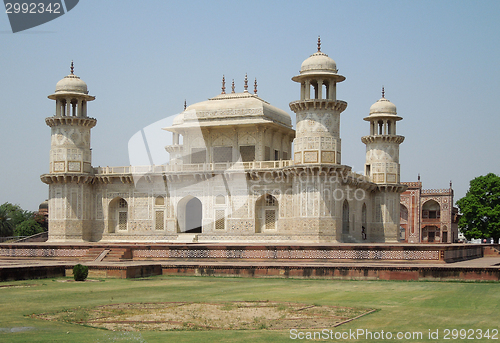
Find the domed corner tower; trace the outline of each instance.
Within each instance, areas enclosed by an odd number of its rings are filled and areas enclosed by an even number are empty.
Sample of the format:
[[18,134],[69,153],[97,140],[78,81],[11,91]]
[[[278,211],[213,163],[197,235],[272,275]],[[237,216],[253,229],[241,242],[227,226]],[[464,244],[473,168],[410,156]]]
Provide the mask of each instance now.
[[305,60],[301,66],[300,74],[291,79],[301,84],[300,101],[290,102],[290,109],[296,113],[296,137],[294,141],[294,164],[326,163],[331,164],[341,164],[340,114],[346,109],[348,103],[336,99],[336,84],[345,80],[344,76],[338,74],[335,61],[322,52],[320,38],[318,38],[318,51]]
[[405,191],[406,187],[400,183],[399,145],[404,141],[404,136],[396,135],[396,123],[402,119],[397,113],[396,106],[391,102],[385,98],[384,87],[382,90],[382,98],[370,107],[369,116],[363,119],[370,123],[370,135],[361,138],[362,142],[366,145],[365,175],[378,186],[374,196],[374,200],[373,227],[379,229],[374,231],[374,240],[382,242],[399,242],[400,194]]
[[47,97],[56,101],[56,108],[55,115],[44,120],[51,129],[51,144],[49,173],[41,176],[41,180],[49,186],[49,242],[90,240],[92,227],[90,219],[92,180],[93,169],[91,165],[91,130],[96,124],[96,119],[87,117],[87,102],[95,100],[94,96],[88,95],[87,84],[74,74],[73,61],[71,67],[71,73],[57,83],[55,93]]

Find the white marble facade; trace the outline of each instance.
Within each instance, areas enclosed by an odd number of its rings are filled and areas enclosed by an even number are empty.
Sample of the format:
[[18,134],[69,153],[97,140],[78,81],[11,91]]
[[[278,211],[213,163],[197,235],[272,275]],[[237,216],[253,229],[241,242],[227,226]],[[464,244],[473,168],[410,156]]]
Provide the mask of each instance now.
[[256,82],[254,92],[249,92],[246,77],[244,93],[226,92],[224,80],[221,94],[206,101],[188,106],[166,130],[172,132],[173,144],[165,147],[170,154],[170,162],[163,165],[95,168],[91,166],[90,132],[97,120],[87,116],[87,102],[96,99],[88,94],[87,85],[72,72],[58,83],[54,94],[48,97],[56,101],[56,114],[45,121],[52,129],[50,172],[41,176],[42,181],[49,184],[49,242],[272,242],[276,243],[299,242],[398,242],[400,214],[400,195],[406,188],[399,180],[399,145],[405,137],[396,135],[396,121],[403,119],[397,116],[395,106],[383,97],[370,108],[368,135],[362,138],[367,147],[365,175],[356,174],[341,162],[340,116],[347,106],[347,102],[336,99],[336,86],[346,78],[338,74],[335,62],[321,51],[318,42],[318,51],[303,61],[299,75],[291,79],[300,84],[300,100],[290,102],[290,109],[297,115],[297,130],[293,129],[290,114],[265,102],[257,95]]

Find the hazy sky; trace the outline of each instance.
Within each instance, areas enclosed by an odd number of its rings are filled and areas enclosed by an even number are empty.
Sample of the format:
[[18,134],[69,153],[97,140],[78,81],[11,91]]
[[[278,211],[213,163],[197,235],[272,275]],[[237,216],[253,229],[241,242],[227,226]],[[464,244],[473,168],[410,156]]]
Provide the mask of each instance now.
[[[48,195],[48,188],[38,177],[49,169],[50,130],[43,119],[55,114],[55,102],[46,98],[54,92],[56,83],[68,74],[71,60],[75,62],[75,73],[87,83],[90,93],[97,98],[88,105],[88,115],[97,119],[97,125],[92,131],[93,166],[129,166],[128,141],[138,130],[182,111],[185,98],[189,105],[220,94],[222,74],[228,80],[235,79],[236,91],[242,91],[245,72],[251,81],[257,76],[259,97],[292,114],[287,103],[299,99],[300,89],[290,78],[298,73],[302,61],[316,51],[316,39],[321,34],[323,51],[336,61],[339,72],[347,78],[337,88],[337,97],[349,104],[341,116],[342,163],[353,166],[353,171],[362,171],[365,159],[365,146],[359,138],[369,133],[369,124],[361,119],[368,115],[370,106],[381,97],[381,86],[385,85],[386,97],[395,104],[402,119],[398,124],[398,133],[406,138],[400,149],[401,181],[416,181],[419,172],[425,188],[447,188],[452,179],[456,200],[465,195],[470,179],[490,172],[499,173],[500,117],[500,1],[252,1],[82,0],[75,8],[62,17],[28,31],[12,34],[6,13],[0,16],[0,107],[2,122],[0,129],[0,203],[11,202],[33,211]],[[170,136],[165,131],[162,146],[169,144]]]

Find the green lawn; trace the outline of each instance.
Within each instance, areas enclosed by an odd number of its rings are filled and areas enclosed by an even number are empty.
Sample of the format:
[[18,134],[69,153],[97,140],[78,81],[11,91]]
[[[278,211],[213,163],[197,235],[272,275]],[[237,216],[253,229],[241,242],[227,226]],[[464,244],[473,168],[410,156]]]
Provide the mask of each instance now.
[[[139,280],[129,279],[124,280],[108,279],[101,282],[63,282],[59,279],[32,280],[0,283],[0,342],[225,342],[278,342],[311,341],[304,339],[292,339],[289,331],[256,330],[248,331],[182,331],[160,332],[116,332],[61,322],[53,322],[30,318],[29,314],[52,312],[75,308],[127,302],[161,302],[182,301],[205,302],[248,301],[264,300],[380,309],[378,311],[332,330],[346,335],[349,330],[366,330],[374,333],[387,332],[423,332],[423,339],[403,339],[402,342],[429,342],[444,341],[445,329],[498,330],[500,325],[500,283],[418,282],[303,280],[297,279],[264,279],[197,277],[167,277],[163,276]],[[388,341],[380,339],[366,340],[362,339],[327,339],[322,341],[339,342],[375,342]],[[7,328],[32,327],[30,331],[16,332],[7,332]],[[439,340],[428,339],[428,331],[439,331]],[[500,341],[500,334],[494,338],[473,341]],[[452,339],[451,333],[448,341],[463,342],[472,340]],[[9,285],[19,287],[3,287]]]

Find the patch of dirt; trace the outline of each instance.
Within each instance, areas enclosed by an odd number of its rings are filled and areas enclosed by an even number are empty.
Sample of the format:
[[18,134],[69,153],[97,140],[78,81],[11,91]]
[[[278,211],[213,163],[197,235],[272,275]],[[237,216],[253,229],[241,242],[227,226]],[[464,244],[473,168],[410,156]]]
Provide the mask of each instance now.
[[57,282],[70,283],[76,282],[80,283],[85,282],[103,282],[103,280],[91,279],[87,279],[83,281],[76,281],[73,279],[58,279]]
[[0,289],[5,288],[21,288],[32,287],[41,286],[38,284],[22,284],[18,285],[0,285]]
[[79,308],[51,314],[45,314],[31,315],[35,318],[56,321],[62,321],[85,325],[112,330],[126,331],[205,330],[236,330],[267,329],[282,330],[295,328],[300,329],[308,329],[331,328],[373,312],[373,309],[365,309],[277,302],[244,302],[204,303],[182,302],[154,303],[131,303],[107,305],[91,308]]

